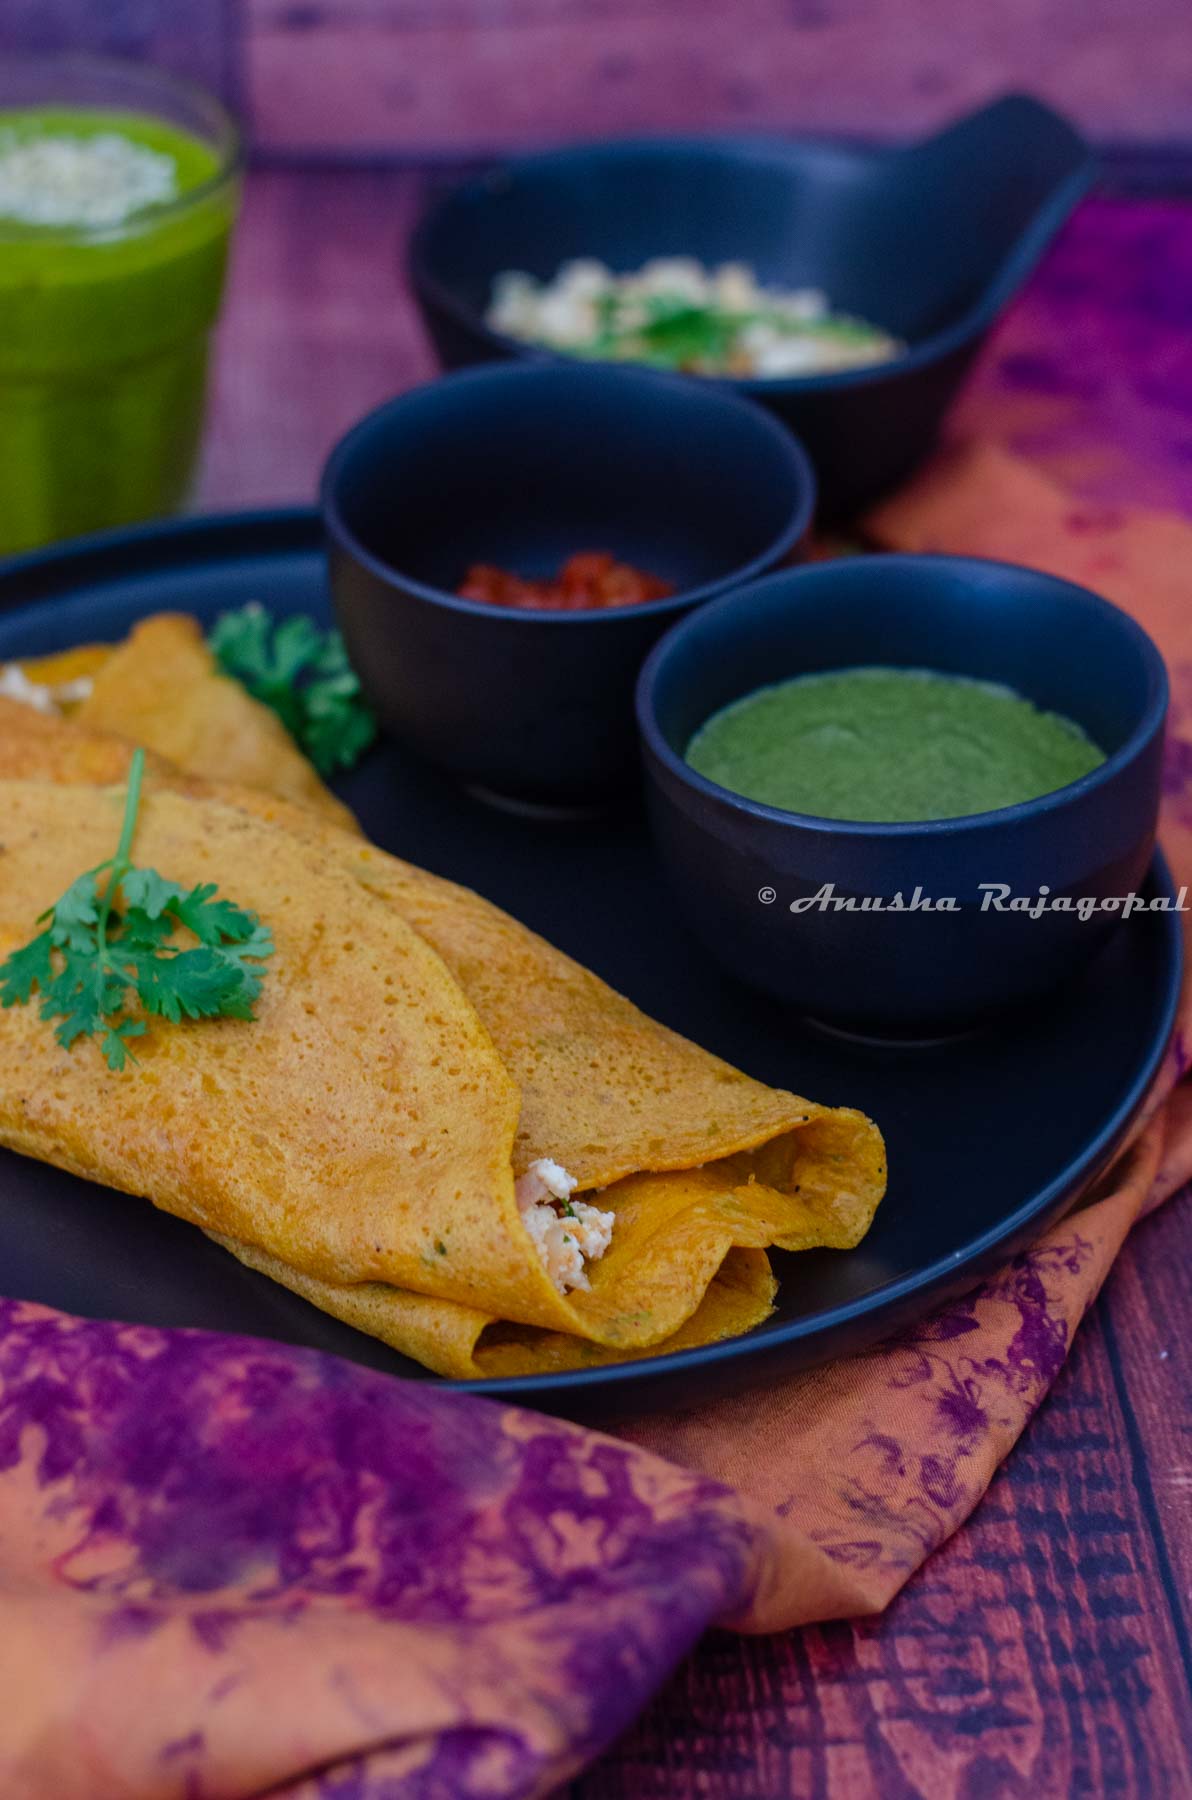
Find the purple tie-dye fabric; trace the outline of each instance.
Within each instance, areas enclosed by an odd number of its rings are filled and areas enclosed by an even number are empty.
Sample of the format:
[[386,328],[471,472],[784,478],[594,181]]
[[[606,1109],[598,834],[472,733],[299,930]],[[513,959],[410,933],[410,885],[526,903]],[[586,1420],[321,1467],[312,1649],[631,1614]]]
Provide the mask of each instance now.
[[[97,1718],[60,1711],[81,1764],[48,1783],[45,1745],[35,1738],[14,1753],[12,1719],[0,1726],[0,1793],[29,1796],[257,1793],[259,1772],[240,1766],[239,1716],[247,1702],[259,1745],[277,1736],[259,1777],[335,1762],[313,1791],[332,1797],[533,1794],[544,1771],[582,1764],[623,1727],[709,1621],[745,1604],[754,1554],[753,1532],[724,1488],[618,1443],[560,1422],[360,1370],[331,1357],[246,1339],[79,1320],[19,1302],[0,1303],[0,1607],[6,1618],[0,1667],[14,1650],[44,1666],[27,1635],[29,1602],[48,1607],[33,1627],[70,1621],[61,1645],[64,1680],[73,1658],[123,1669],[110,1726],[123,1739],[130,1709],[150,1706],[152,1754],[138,1771]],[[54,1717],[58,1697],[36,1694],[28,1706]],[[5,1670],[8,1697],[21,1694],[21,1670]],[[230,1731],[237,1751],[226,1774],[221,1738]],[[286,1690],[297,1661],[306,1699]]]
[[1127,505],[1166,508],[1192,517],[1192,206],[1187,199],[1149,200],[1097,197],[1079,208],[1023,296],[1003,321],[952,417],[952,430],[957,439],[994,439],[1047,472],[1068,491],[1099,507]]

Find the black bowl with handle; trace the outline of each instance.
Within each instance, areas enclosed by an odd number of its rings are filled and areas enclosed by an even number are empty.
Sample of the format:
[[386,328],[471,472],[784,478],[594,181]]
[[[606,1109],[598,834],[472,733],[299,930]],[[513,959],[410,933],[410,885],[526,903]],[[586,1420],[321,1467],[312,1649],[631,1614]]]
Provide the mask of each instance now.
[[752,138],[680,138],[596,143],[519,157],[449,191],[424,216],[411,241],[408,272],[426,325],[445,368],[487,360],[560,355],[496,332],[484,322],[497,274],[515,268],[547,281],[569,259],[592,256],[619,273],[635,270],[655,256],[691,256],[708,266],[745,261],[765,285],[821,288],[833,307],[887,329],[908,346],[896,361],[817,375],[756,379],[702,378],[760,400],[800,436],[816,464],[824,509],[837,518],[851,514],[902,479],[931,448],[947,405],[992,326],[1093,179],[1094,163],[1086,144],[1063,118],[1033,98],[1009,95],[909,148],[878,149]]

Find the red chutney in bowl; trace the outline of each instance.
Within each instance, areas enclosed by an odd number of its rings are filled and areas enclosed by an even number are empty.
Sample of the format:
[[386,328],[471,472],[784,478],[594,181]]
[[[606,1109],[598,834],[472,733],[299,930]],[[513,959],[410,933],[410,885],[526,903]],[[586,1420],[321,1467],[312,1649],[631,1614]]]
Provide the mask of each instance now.
[[630,565],[618,562],[610,552],[584,551],[569,557],[556,576],[545,579],[526,578],[489,564],[472,564],[457,591],[458,597],[509,608],[542,611],[591,611],[630,606],[670,597],[675,591],[673,584]]

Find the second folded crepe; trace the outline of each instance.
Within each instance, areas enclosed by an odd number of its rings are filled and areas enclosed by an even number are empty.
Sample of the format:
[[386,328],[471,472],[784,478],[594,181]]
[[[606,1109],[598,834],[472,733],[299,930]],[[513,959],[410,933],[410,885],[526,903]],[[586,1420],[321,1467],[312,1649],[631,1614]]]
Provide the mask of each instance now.
[[[343,1175],[316,1163],[310,1196],[296,1206],[289,1236],[231,1208],[196,1219],[242,1256],[320,1304],[449,1374],[477,1375],[566,1366],[731,1334],[766,1316],[773,1291],[763,1247],[850,1246],[867,1227],[884,1185],[884,1154],[877,1128],[851,1109],[827,1109],[758,1084],[648,1019],[621,996],[480,897],[409,866],[302,810],[253,790],[214,792],[160,766],[154,780],[181,788],[192,806],[240,814],[244,828],[279,832],[315,870],[335,869],[398,921],[432,954],[476,1017],[512,1093],[508,1185],[501,1175],[468,1232],[470,1246],[460,1266],[448,1270],[435,1248],[446,1213],[428,1210],[425,1182],[403,1219],[421,1221],[399,1253],[337,1248],[328,1257],[317,1214],[342,1209]],[[559,1295],[522,1225],[513,1184],[545,1158],[576,1178],[576,1198],[590,1198],[615,1219],[609,1251],[587,1269],[591,1290]],[[128,747],[47,721],[25,729],[10,707],[0,722],[0,769],[52,784],[120,778]],[[499,1271],[512,1243],[517,1274]],[[402,1185],[388,1163],[384,1175],[395,1194]],[[253,848],[272,860],[278,839]],[[268,916],[269,891],[258,903],[236,895]],[[444,1109],[466,1107],[457,1090]],[[504,1247],[495,1258],[485,1231]],[[284,1136],[284,1116],[270,1126]]]

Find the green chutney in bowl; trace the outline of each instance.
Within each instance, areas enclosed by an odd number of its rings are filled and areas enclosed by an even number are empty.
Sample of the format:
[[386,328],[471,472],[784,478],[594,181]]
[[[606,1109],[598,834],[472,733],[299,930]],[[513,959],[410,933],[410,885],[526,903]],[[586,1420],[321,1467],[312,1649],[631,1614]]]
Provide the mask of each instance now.
[[173,510],[186,498],[202,433],[210,332],[218,312],[239,185],[239,139],[231,120],[216,100],[155,70],[99,59],[45,57],[0,64],[0,497],[0,555],[33,548],[55,539],[131,522]]
[[[1038,1001],[1080,971],[1132,914],[1152,855],[1160,795],[1167,682],[1162,657],[1135,621],[1092,592],[1023,567],[948,556],[871,554],[809,564],[743,586],[691,613],[652,650],[639,679],[637,704],[653,838],[679,904],[712,957],[757,989],[834,1028],[888,1041],[922,1041],[972,1029],[1016,1006]],[[774,801],[746,797],[772,779]]]
[[698,773],[747,799],[789,811],[829,819],[890,823],[954,818],[1013,806],[1062,788],[1099,767],[1105,757],[1080,726],[1060,714],[1042,709],[1005,685],[920,669],[867,666],[804,675],[755,690],[715,713],[691,738],[685,759]]

